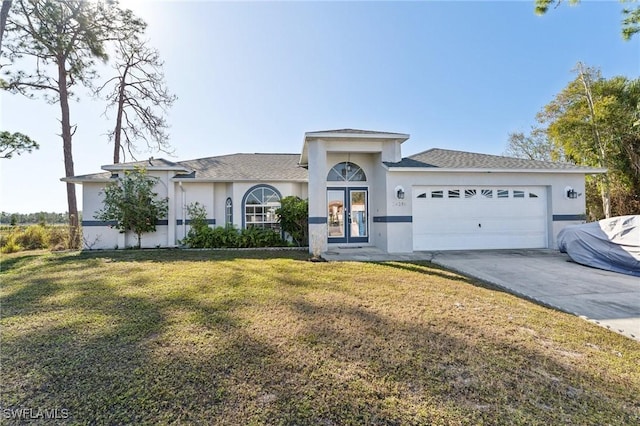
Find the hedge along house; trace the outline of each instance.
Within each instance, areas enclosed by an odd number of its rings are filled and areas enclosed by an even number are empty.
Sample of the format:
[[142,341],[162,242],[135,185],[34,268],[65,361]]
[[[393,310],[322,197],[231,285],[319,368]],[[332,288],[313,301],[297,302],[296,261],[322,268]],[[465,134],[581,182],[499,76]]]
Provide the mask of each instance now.
[[604,170],[559,163],[505,157],[439,149],[432,149],[404,158],[401,154],[401,145],[410,137],[406,134],[344,129],[306,133],[301,154],[236,154],[177,162],[159,159],[103,166],[103,173],[71,177],[62,180],[83,185],[83,236],[86,248],[124,248],[135,244],[135,236],[120,233],[109,224],[94,220],[95,213],[103,207],[101,192],[105,185],[136,167],[145,167],[149,175],[160,178],[156,187],[158,195],[169,199],[169,217],[159,222],[156,233],[143,235],[143,247],[175,247],[188,231],[190,222],[185,209],[190,203],[198,202],[206,208],[210,226],[234,225],[239,228],[255,226],[278,228],[275,212],[282,198],[291,195],[309,199],[309,221],[310,253],[319,254],[335,247],[375,246],[389,254],[428,250],[535,248],[554,248],[556,234],[566,225],[583,222],[585,217],[585,174],[604,173]]

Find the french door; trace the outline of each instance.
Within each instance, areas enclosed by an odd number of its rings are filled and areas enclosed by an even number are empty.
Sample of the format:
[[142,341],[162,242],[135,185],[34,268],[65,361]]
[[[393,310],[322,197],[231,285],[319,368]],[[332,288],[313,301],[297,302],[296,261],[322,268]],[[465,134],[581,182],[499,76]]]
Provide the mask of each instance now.
[[328,243],[360,243],[369,241],[368,216],[368,189],[360,187],[332,188],[327,188],[327,202],[328,210],[327,214],[328,234]]

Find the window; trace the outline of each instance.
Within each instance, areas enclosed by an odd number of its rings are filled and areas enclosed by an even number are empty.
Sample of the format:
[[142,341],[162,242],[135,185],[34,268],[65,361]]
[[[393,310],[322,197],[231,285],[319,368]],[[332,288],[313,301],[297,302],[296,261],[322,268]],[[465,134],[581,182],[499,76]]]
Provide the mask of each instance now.
[[229,225],[233,223],[233,206],[231,197],[226,199],[225,208],[225,225]]
[[431,198],[444,198],[443,191],[441,190],[434,190],[436,191],[431,191]]
[[483,196],[486,198],[493,198],[493,190],[489,189],[482,189],[481,192],[482,196]]
[[265,185],[261,185],[250,189],[245,196],[243,200],[244,210],[244,228],[256,227],[269,228],[276,230],[280,229],[276,211],[280,206],[280,195],[275,188]]
[[538,198],[538,197],[537,195],[533,193],[529,193],[529,198]]
[[366,176],[362,168],[354,163],[348,162],[343,162],[335,165],[329,172],[327,177],[327,181],[351,182],[358,181],[366,181]]
[[507,190],[502,189],[498,189],[497,192],[497,197],[500,198],[509,198],[509,191]]
[[525,198],[525,194],[524,191],[518,190],[514,190],[513,193],[513,197],[516,198]]
[[423,194],[420,194],[416,197],[419,198],[425,198],[425,199],[427,198],[427,194],[425,193],[421,193]]
[[460,198],[460,191],[457,189],[453,190],[449,190],[448,193],[448,198]]
[[471,198],[475,197],[477,192],[476,191],[475,189],[465,189],[465,198]]

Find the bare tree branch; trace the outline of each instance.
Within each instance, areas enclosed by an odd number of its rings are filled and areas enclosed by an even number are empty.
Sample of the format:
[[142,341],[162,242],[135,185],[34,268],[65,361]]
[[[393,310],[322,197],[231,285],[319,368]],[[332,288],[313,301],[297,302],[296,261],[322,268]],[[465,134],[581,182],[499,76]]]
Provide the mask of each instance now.
[[143,141],[148,151],[172,152],[169,142],[168,125],[163,116],[177,98],[166,90],[162,63],[156,50],[148,46],[146,41],[140,40],[141,31],[126,39],[117,42],[117,62],[115,67],[118,76],[110,79],[101,86],[99,92],[109,103],[107,109],[116,108],[116,123],[113,130],[110,134],[114,143],[114,163],[120,162],[120,155],[126,149],[133,158],[138,150],[136,145]]

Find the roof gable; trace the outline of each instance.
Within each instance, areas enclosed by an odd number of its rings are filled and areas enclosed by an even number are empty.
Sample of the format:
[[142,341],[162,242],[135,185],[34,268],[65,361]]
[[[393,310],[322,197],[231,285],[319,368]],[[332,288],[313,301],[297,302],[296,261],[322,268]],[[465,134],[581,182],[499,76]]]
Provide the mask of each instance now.
[[[337,141],[345,144],[354,142],[357,143],[374,141],[383,142],[388,142],[392,141],[401,144],[408,140],[411,135],[400,133],[353,129],[337,129],[335,130],[330,130],[306,132],[304,137],[302,150],[299,159],[299,164],[307,166],[309,161],[308,154],[309,149],[308,147],[309,143],[321,140],[330,141]],[[398,154],[393,158],[399,158],[400,154],[398,149]]]

